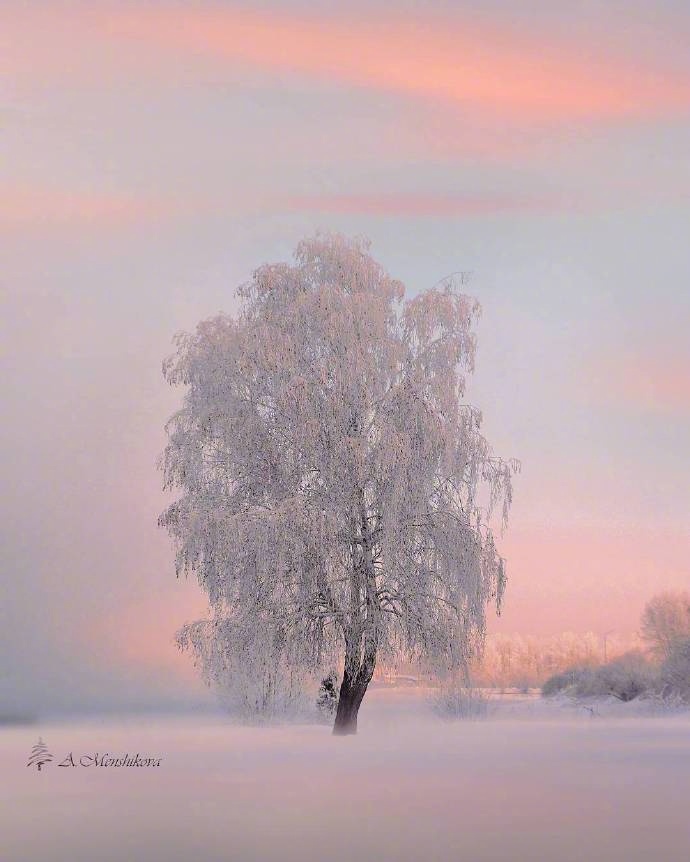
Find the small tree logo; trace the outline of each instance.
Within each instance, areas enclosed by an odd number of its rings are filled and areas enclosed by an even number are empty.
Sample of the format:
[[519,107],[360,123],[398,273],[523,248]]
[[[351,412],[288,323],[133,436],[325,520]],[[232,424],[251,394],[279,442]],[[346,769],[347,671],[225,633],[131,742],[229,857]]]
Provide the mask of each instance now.
[[40,737],[39,738],[38,743],[33,746],[27,766],[36,766],[39,772],[44,764],[49,762],[53,759],[47,747]]

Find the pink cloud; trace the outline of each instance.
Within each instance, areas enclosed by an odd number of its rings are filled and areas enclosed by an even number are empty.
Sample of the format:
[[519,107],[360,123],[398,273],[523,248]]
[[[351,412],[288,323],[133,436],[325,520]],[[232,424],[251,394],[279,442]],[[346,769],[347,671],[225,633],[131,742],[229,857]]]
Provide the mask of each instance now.
[[342,12],[338,16],[284,10],[273,12],[208,5],[119,3],[36,9],[29,7],[11,10],[6,23],[8,35],[0,55],[0,70],[10,82],[24,78],[51,84],[61,80],[88,86],[93,81],[116,81],[125,76],[170,81],[218,67],[218,61],[227,67],[305,76],[317,82],[367,88],[467,108],[528,122],[677,115],[690,108],[690,80],[686,72],[658,58],[642,60],[630,52],[628,56],[598,54],[578,36],[567,37],[537,29],[529,34],[472,19],[428,13],[421,18],[405,12],[368,10],[366,16]]
[[6,227],[21,227],[47,225],[52,226],[88,225],[127,226],[161,219],[176,211],[177,207],[169,201],[119,192],[84,192],[62,189],[14,187],[10,188],[0,188],[0,224]]
[[678,73],[671,75],[628,61],[594,57],[565,42],[549,44],[539,33],[534,38],[465,21],[428,18],[422,21],[402,14],[377,15],[373,12],[364,18],[330,18],[286,12],[274,13],[212,7],[149,7],[115,12],[104,19],[107,33],[193,61],[213,57],[264,70],[304,74],[334,83],[380,89],[417,97],[479,107],[522,118],[562,120],[581,118],[616,118],[684,111],[690,106],[690,80]]

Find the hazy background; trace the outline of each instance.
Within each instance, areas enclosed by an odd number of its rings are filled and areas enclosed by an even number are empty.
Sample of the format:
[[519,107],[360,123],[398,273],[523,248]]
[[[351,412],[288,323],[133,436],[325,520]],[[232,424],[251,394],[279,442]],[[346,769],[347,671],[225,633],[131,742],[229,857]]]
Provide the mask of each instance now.
[[470,288],[484,306],[476,377],[469,396],[484,410],[486,432],[500,454],[522,459],[509,533],[502,542],[510,577],[504,615],[490,630],[546,634],[564,630],[633,633],[644,602],[655,591],[689,584],[690,264],[687,233],[690,214],[690,9],[686,2],[556,2],[350,3],[44,3],[4,1],[0,10],[0,257],[2,373],[2,602],[0,608],[0,712],[210,703],[190,664],[171,644],[174,630],[204,610],[196,585],[175,580],[168,538],[155,525],[164,500],[154,462],[164,444],[163,425],[180,398],[165,386],[159,369],[175,332],[233,304],[233,288],[262,262],[287,258],[296,242],[319,227],[371,236],[373,254],[414,292],[454,270],[473,271]]

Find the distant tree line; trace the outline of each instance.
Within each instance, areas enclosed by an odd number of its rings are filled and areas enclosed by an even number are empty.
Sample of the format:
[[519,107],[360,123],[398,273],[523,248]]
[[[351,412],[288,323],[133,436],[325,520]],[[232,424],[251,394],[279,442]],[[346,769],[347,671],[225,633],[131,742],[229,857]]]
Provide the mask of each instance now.
[[579,699],[603,697],[611,697],[626,702],[642,697],[652,697],[671,704],[690,705],[690,592],[665,592],[652,598],[645,607],[641,618],[640,636],[646,648],[630,650],[604,663],[576,662],[552,675],[543,684],[542,691],[544,695],[567,694]]

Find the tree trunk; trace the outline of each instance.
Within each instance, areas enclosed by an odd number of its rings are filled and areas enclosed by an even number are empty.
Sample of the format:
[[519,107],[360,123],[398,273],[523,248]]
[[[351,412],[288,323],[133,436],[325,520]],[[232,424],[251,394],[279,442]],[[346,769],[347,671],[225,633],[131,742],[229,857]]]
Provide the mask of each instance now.
[[[373,676],[377,654],[377,640],[375,633],[369,632],[365,637],[365,648],[361,663],[357,660],[351,639],[348,643],[343,679],[340,688],[337,708],[333,731],[334,735],[349,735],[356,734],[358,712],[369,684]],[[360,652],[358,641],[356,653]]]
[[[337,735],[356,735],[358,711],[374,672],[378,648],[378,620],[380,612],[376,595],[376,585],[371,547],[371,539],[362,492],[360,490],[361,504],[361,541],[355,545],[351,585],[351,604],[350,627],[345,633],[345,658],[343,678],[340,688],[333,733]],[[361,587],[365,598],[366,616],[362,615],[361,600]]]
[[368,685],[369,680],[363,672],[363,667],[353,680],[346,670],[341,685],[333,731],[333,735],[352,735],[357,733],[357,724],[358,712]]

